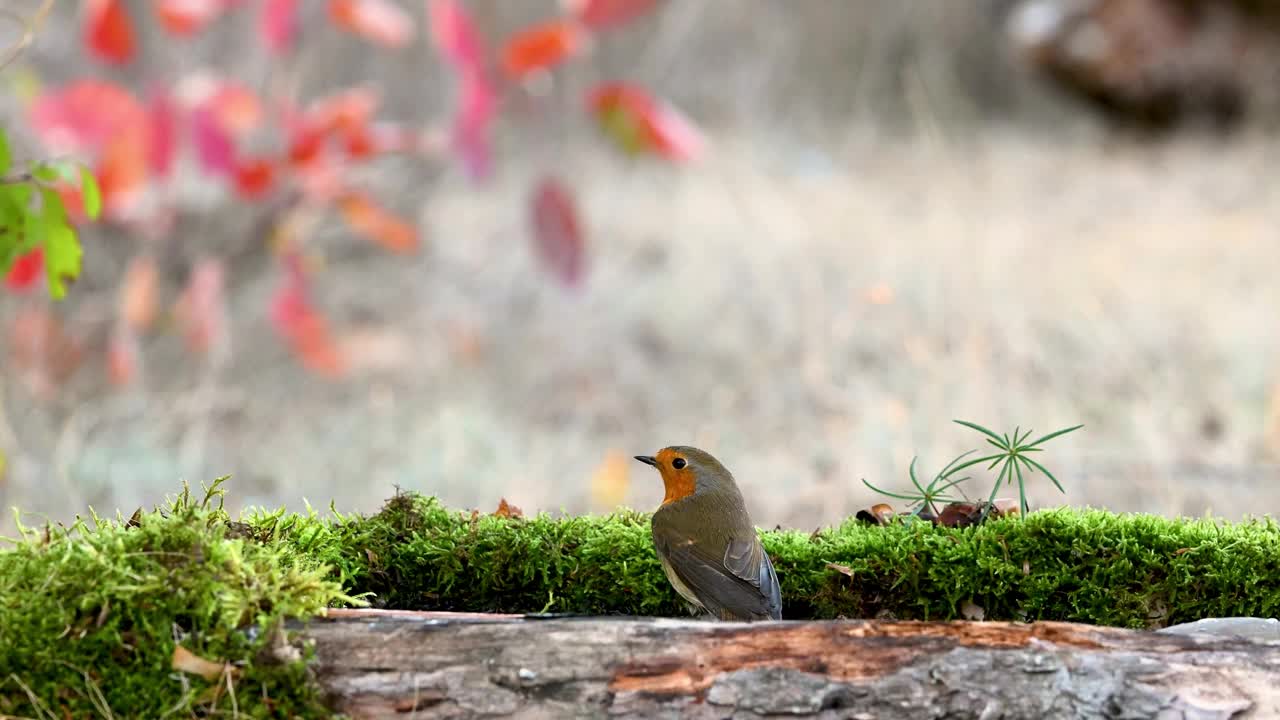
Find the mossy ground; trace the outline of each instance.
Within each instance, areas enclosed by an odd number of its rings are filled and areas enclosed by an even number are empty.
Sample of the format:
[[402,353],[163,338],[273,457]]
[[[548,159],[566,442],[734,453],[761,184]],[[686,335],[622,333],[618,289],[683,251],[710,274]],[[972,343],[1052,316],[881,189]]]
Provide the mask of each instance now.
[[[650,544],[647,515],[627,511],[605,517],[515,518],[447,510],[432,498],[399,494],[373,517],[254,511],[235,521],[221,509],[217,488],[201,501],[185,493],[163,508],[125,521],[92,519],[69,528],[32,531],[0,556],[0,714],[35,717],[148,715],[172,709],[176,717],[237,711],[257,718],[323,715],[304,662],[279,663],[265,653],[283,619],[311,617],[327,606],[359,604],[412,609],[680,616],[685,610],[665,580]],[[919,522],[870,527],[852,521],[818,533],[777,530],[762,533],[782,583],[785,618],[886,617],[951,620],[981,607],[985,619],[1047,619],[1141,628],[1222,615],[1274,616],[1280,607],[1280,526],[1269,520],[1230,524],[1065,509],[1045,511],[965,529],[941,529]],[[210,680],[172,670],[174,646],[237,668],[233,675]]]

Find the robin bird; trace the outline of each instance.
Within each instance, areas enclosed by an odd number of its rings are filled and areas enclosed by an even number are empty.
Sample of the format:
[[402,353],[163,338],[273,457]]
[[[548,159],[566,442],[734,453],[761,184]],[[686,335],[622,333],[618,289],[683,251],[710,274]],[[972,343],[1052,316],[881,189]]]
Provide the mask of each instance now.
[[660,450],[656,456],[634,456],[639,461],[657,468],[666,487],[662,506],[652,516],[651,529],[656,551],[667,577],[677,592],[695,607],[705,610],[723,620],[781,620],[781,601],[779,583],[770,559],[759,540],[740,492],[730,472],[710,454],[689,446],[672,446]]

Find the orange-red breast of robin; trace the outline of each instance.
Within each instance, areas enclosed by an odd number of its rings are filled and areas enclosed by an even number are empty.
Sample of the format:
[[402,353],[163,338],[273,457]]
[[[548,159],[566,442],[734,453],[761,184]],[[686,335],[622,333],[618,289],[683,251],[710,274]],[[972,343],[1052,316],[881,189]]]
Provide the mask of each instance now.
[[651,528],[656,551],[667,577],[677,592],[696,609],[702,609],[723,620],[747,621],[781,619],[781,600],[779,584],[772,562],[762,546],[733,476],[722,464],[707,452],[688,446],[673,446],[662,449],[654,456],[634,456],[638,460],[659,470],[665,489],[664,501],[652,517]]

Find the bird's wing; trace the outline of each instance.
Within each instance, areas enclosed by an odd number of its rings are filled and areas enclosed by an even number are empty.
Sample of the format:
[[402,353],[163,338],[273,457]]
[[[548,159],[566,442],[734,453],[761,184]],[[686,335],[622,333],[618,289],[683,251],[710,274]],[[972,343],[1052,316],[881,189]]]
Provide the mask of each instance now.
[[680,580],[692,591],[709,611],[722,618],[735,617],[750,619],[780,618],[780,599],[776,576],[766,553],[755,538],[730,541],[722,557],[691,538],[674,533],[655,532],[655,542]]
[[730,542],[725,552],[724,564],[731,572],[756,586],[767,602],[767,615],[773,619],[780,619],[781,605],[780,586],[769,556],[753,532],[749,539],[736,539]]

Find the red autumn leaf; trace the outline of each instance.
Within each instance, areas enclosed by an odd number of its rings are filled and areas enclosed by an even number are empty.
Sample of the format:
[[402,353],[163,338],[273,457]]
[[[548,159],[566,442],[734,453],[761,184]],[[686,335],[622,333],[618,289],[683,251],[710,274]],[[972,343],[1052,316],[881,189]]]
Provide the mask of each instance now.
[[259,19],[259,34],[268,51],[277,54],[285,53],[292,49],[298,25],[298,10],[299,0],[264,0]]
[[623,25],[652,10],[657,4],[657,0],[567,0],[563,4],[569,13],[579,22],[594,32]]
[[139,125],[115,137],[103,151],[94,172],[100,188],[104,213],[113,214],[125,212],[140,200],[148,181],[148,149],[144,126]]
[[135,333],[124,324],[118,324],[113,330],[109,338],[106,353],[107,371],[110,382],[117,387],[130,384],[136,376],[139,363],[139,356],[138,339]]
[[585,254],[585,240],[581,229],[575,204],[569,191],[554,177],[544,177],[535,185],[531,205],[531,222],[535,253],[552,274],[566,286],[576,286],[584,276]]
[[236,150],[234,142],[230,134],[217,117],[213,109],[207,106],[196,107],[192,112],[190,127],[197,156],[203,169],[208,173],[220,175],[233,173],[236,161]]
[[194,266],[187,284],[175,304],[174,314],[183,333],[188,349],[194,353],[203,354],[226,341],[226,314],[224,298],[224,272],[221,262],[213,259],[202,259]]
[[233,184],[239,196],[248,199],[256,199],[268,193],[274,187],[276,175],[276,166],[274,160],[257,158],[237,161],[233,175]]
[[125,64],[131,60],[135,52],[136,43],[132,22],[125,9],[123,0],[87,0],[84,33],[84,41],[89,51],[103,61],[113,64]]
[[412,40],[414,32],[412,20],[406,12],[389,0],[330,0],[329,7],[330,18],[339,27],[386,47],[398,48],[406,45]]
[[306,114],[309,119],[325,132],[332,133],[362,128],[370,122],[380,100],[375,92],[366,88],[353,88],[332,94],[316,101],[307,109]]
[[312,306],[300,257],[294,252],[290,252],[284,257],[285,277],[272,299],[271,314],[273,325],[305,367],[323,376],[334,377],[341,375],[346,370],[346,363],[329,331],[326,319]]
[[312,124],[303,122],[288,131],[288,139],[287,156],[289,163],[297,169],[314,164],[320,157],[324,149],[325,134]]
[[600,85],[588,94],[588,107],[604,128],[629,153],[648,151],[675,161],[687,161],[695,158],[702,152],[703,140],[696,128],[675,109],[655,99],[641,88],[619,83]]
[[339,207],[346,222],[354,230],[373,240],[381,246],[393,252],[406,253],[416,249],[419,243],[417,230],[409,223],[395,216],[376,204],[366,195],[362,193],[350,192],[339,198]]
[[376,152],[374,139],[370,128],[362,127],[348,130],[342,133],[342,144],[347,156],[352,159],[363,160],[373,156]]
[[459,0],[427,0],[427,10],[433,42],[444,57],[460,71],[469,72],[482,69],[484,61],[483,45],[480,36],[474,24]]
[[11,266],[5,280],[6,287],[12,291],[19,292],[28,290],[35,286],[37,280],[42,276],[44,267],[44,254],[43,247],[38,246],[18,258]]
[[190,36],[200,31],[224,12],[228,6],[225,0],[156,0],[156,12],[161,25],[167,32],[180,37]]
[[122,326],[131,332],[143,332],[150,328],[156,316],[158,281],[158,270],[154,259],[148,255],[142,255],[135,258],[129,263],[118,291],[117,302],[117,312]]
[[510,76],[519,79],[534,71],[549,69],[567,60],[579,52],[585,46],[586,36],[576,23],[563,20],[552,20],[528,28],[518,33],[508,41],[503,50],[502,57],[503,68]]
[[369,89],[355,88],[330,95],[313,103],[302,112],[290,109],[283,113],[288,141],[288,157],[293,166],[307,166],[316,163],[324,153],[327,141],[331,139],[342,143],[349,154],[359,156],[365,149],[372,151],[372,147],[362,149],[361,144],[366,141],[371,142],[369,124],[380,98]]

